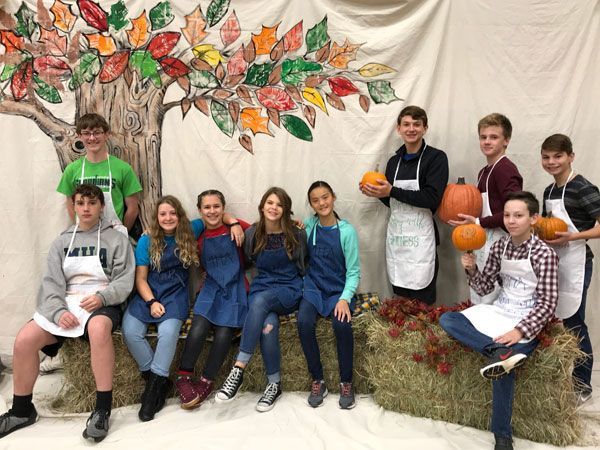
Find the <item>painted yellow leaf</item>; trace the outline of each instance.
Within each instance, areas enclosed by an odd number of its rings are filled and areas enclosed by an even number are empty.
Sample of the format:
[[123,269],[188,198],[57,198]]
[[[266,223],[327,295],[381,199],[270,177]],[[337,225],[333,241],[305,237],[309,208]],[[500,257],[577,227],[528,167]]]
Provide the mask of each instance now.
[[329,55],[329,64],[335,67],[340,69],[344,69],[348,68],[348,63],[352,61],[356,60],[356,54],[358,50],[362,44],[352,44],[346,39],[343,46],[341,46],[334,42]]
[[318,107],[324,112],[328,114],[325,102],[318,90],[310,87],[305,87],[302,92],[302,96],[308,101]]
[[62,31],[67,33],[71,31],[74,25],[77,18],[74,14],[72,14],[69,6],[59,0],[55,0],[55,1],[50,10],[53,14],[55,18],[54,21],[54,26]]
[[204,44],[196,46],[192,49],[195,56],[199,59],[206,62],[214,68],[221,62],[225,60],[223,58],[218,50],[214,48],[213,44]]
[[359,69],[359,74],[365,77],[374,77],[383,74],[395,72],[395,69],[392,68],[383,64],[375,63],[368,63]]
[[180,30],[191,46],[195,45],[202,41],[208,34],[204,31],[207,23],[204,15],[201,9],[198,5],[191,14],[184,16],[186,21],[186,26]]
[[144,44],[145,44],[148,39],[149,35],[148,28],[148,22],[145,9],[137,18],[131,20],[132,24],[132,28],[129,30],[127,30],[128,39],[130,43],[134,48],[138,48]]
[[261,33],[257,35],[252,34],[252,40],[255,47],[256,55],[266,54],[270,54],[272,48],[277,41],[276,35],[279,24],[272,27],[265,27],[263,24]]
[[241,122],[243,129],[250,129],[255,136],[258,133],[262,133],[272,135],[268,128],[269,117],[261,117],[260,114],[262,108],[245,108],[241,110],[240,116]]
[[116,51],[116,46],[115,42],[111,36],[105,36],[101,34],[88,34],[84,35],[87,39],[89,43],[89,47],[97,50],[101,56],[108,56],[113,55]]

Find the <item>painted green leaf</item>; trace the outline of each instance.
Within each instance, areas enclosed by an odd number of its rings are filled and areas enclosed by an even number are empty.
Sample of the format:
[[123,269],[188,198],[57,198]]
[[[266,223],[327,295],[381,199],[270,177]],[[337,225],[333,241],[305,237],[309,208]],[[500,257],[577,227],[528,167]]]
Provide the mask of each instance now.
[[323,20],[312,28],[308,30],[306,37],[307,52],[309,53],[315,51],[319,49],[325,45],[329,38],[327,32],[327,16],[325,16]]
[[245,84],[257,86],[261,87],[265,86],[268,82],[269,76],[273,70],[274,64],[270,63],[265,63],[263,64],[255,64],[250,67],[247,72],[246,78],[244,82]]
[[303,120],[293,115],[281,115],[280,118],[280,122],[289,133],[298,138],[302,140],[308,141],[312,141],[313,137],[309,127]]
[[235,125],[227,107],[223,103],[219,102],[213,100],[210,107],[211,115],[213,119],[221,131],[229,137],[233,136]]
[[206,16],[210,27],[219,22],[224,16],[229,8],[230,0],[213,0],[209,5]]
[[372,99],[376,104],[383,103],[389,104],[389,103],[400,99],[396,96],[392,87],[389,81],[378,80],[376,81],[368,82],[367,84],[369,93]]
[[0,81],[5,81],[9,79],[17,69],[18,65],[5,64],[1,73],[0,74]]
[[60,94],[56,88],[46,83],[40,78],[36,75],[34,75],[34,81],[36,84],[35,91],[39,97],[45,100],[50,103],[61,103],[62,101]]
[[99,57],[93,53],[84,53],[81,57],[78,65],[73,72],[73,76],[69,82],[69,89],[73,90],[75,89],[85,82],[91,82],[100,71],[101,67],[101,63]]
[[124,28],[129,24],[128,11],[126,6],[123,0],[118,0],[120,1],[116,3],[111,6],[110,13],[107,20],[109,25],[116,31],[122,30]]
[[309,76],[321,72],[322,68],[321,64],[305,60],[301,57],[294,60],[285,60],[282,64],[281,79],[286,84],[296,85],[300,82],[305,80]]
[[171,8],[169,1],[165,1],[158,4],[150,10],[149,14],[151,25],[152,30],[157,30],[163,28],[174,20],[174,15]]
[[20,35],[29,37],[30,39],[37,25],[34,19],[35,15],[33,11],[28,8],[24,1],[20,7],[18,11],[14,14],[17,19],[17,24],[15,29]]
[[138,70],[142,79],[150,78],[156,87],[161,87],[161,81],[159,71],[161,67],[158,62],[153,59],[151,53],[143,50],[139,50],[132,53],[129,60],[130,64],[134,69]]
[[220,86],[219,82],[215,76],[210,72],[205,70],[201,71],[196,70],[192,70],[188,75],[191,85],[200,88],[215,88]]

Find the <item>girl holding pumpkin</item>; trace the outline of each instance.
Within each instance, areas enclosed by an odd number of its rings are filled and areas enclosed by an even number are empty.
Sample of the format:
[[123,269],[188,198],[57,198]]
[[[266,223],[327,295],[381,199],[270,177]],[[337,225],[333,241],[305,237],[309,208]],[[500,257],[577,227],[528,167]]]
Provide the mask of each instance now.
[[305,272],[306,236],[304,231],[296,227],[291,218],[292,212],[292,201],[286,192],[278,187],[272,187],[266,191],[261,200],[258,208],[260,219],[247,230],[245,236],[244,252],[247,260],[256,266],[257,274],[252,281],[248,297],[249,309],[244,324],[239,351],[234,366],[216,396],[217,402],[227,402],[234,398],[242,384],[244,371],[259,341],[269,383],[255,408],[260,412],[270,411],[281,394],[280,361],[281,357],[280,353],[278,333],[278,315],[289,314],[297,310],[302,294],[302,278]]
[[304,221],[308,242],[308,266],[304,281],[303,297],[300,303],[297,322],[300,340],[312,379],[311,392],[308,398],[308,404],[312,407],[319,407],[328,393],[324,380],[319,348],[316,337],[316,324],[318,316],[330,317],[337,343],[337,350],[340,373],[340,391],[339,406],[343,409],[350,409],[356,406],[352,386],[353,354],[353,335],[351,321],[351,301],[360,281],[360,268],[358,238],[354,227],[346,221],[339,218],[334,209],[335,195],[330,185],[324,181],[315,181],[310,187],[307,194],[309,202],[315,214]]
[[[581,175],[574,172],[571,166],[575,156],[570,138],[561,134],[555,134],[545,139],[541,147],[542,167],[554,177],[554,182],[544,190],[543,216],[551,215],[553,219],[545,219],[551,221],[560,219],[566,223],[567,231],[555,231],[555,238],[546,242],[554,247],[559,256],[559,301],[556,314],[578,337],[580,349],[588,356],[575,366],[573,374],[578,392],[578,402],[581,404],[590,399],[592,393],[591,380],[593,361],[593,353],[585,317],[587,291],[590,283],[593,267],[593,253],[586,243],[586,239],[600,238],[600,193],[598,188]],[[540,226],[547,228],[555,227],[551,222]]]

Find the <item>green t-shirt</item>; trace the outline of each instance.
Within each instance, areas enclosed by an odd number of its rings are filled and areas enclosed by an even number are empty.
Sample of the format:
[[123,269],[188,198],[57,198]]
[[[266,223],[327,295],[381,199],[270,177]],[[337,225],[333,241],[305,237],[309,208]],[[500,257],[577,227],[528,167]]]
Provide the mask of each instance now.
[[[84,156],[66,166],[58,186],[57,191],[67,196],[71,196],[77,186],[83,183],[95,185],[99,187],[105,192],[109,192],[109,170],[108,159],[97,163],[93,163],[87,160],[85,162],[85,173],[82,181],[81,176]],[[116,214],[122,222],[124,213],[124,199],[138,192],[142,191],[142,187],[135,173],[130,165],[114,156],[110,156],[110,170],[112,177],[112,188],[111,195]]]

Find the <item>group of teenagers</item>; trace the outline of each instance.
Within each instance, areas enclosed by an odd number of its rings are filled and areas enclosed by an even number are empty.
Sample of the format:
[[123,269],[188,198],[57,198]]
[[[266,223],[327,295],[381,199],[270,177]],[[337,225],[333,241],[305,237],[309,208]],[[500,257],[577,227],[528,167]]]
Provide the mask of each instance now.
[[[34,317],[18,333],[13,351],[13,407],[0,418],[0,437],[37,421],[32,393],[39,366],[38,350],[53,357],[67,337],[82,336],[90,342],[91,364],[96,383],[96,403],[82,436],[99,442],[107,435],[111,408],[114,355],[111,333],[121,324],[124,339],[145,381],[138,418],[151,421],[164,404],[170,385],[169,376],[181,325],[189,315],[188,288],[190,271],[201,266],[206,276],[193,305],[193,318],[174,379],[183,409],[195,409],[215,390],[214,381],[230,350],[233,336],[241,328],[240,346],[231,371],[215,395],[216,402],[233,400],[242,384],[245,368],[260,343],[268,384],[255,409],[268,412],[281,395],[279,316],[297,311],[298,332],[312,381],[308,405],[320,407],[328,393],[315,332],[318,317],[330,317],[336,338],[340,377],[339,407],[350,410],[355,404],[352,382],[353,351],[352,300],[360,280],[358,237],[354,228],[334,211],[335,193],[329,184],[321,180],[310,185],[306,197],[315,214],[302,222],[292,220],[292,201],[284,190],[275,186],[265,192],[258,207],[259,220],[251,225],[225,212],[226,200],[220,191],[208,190],[199,194],[197,205],[201,218],[190,221],[178,198],[169,195],[157,200],[147,233],[140,237],[134,252],[126,235],[138,215],[137,195],[142,188],[131,166],[108,153],[109,124],[98,114],[86,114],[77,120],[77,133],[86,147],[86,155],[66,167],[57,191],[67,195],[67,209],[76,223],[60,235],[51,247]],[[480,148],[488,163],[480,170],[477,183],[484,201],[480,218],[463,214],[451,224],[478,223],[487,231],[487,245],[476,254],[464,254],[461,259],[471,291],[472,308],[442,315],[440,325],[454,338],[489,358],[480,373],[493,382],[492,430],[497,450],[512,449],[511,417],[516,367],[522,365],[538,344],[537,335],[556,314],[578,336],[585,358],[575,366],[573,376],[581,403],[591,397],[592,349],[585,321],[586,295],[592,272],[593,254],[584,241],[600,237],[600,195],[598,188],[572,169],[574,154],[570,138],[560,134],[549,136],[541,146],[542,166],[555,180],[544,192],[543,212],[565,220],[569,229],[550,242],[542,241],[530,231],[539,216],[540,204],[533,194],[522,191],[523,179],[506,152],[513,130],[507,117],[494,113],[482,118],[478,125]],[[396,130],[404,143],[388,161],[385,181],[358,186],[363,195],[380,199],[390,210],[386,241],[387,274],[395,294],[432,305],[436,300],[439,234],[434,217],[449,179],[447,154],[424,143],[429,121],[422,107],[407,106],[399,113]],[[194,379],[194,367],[211,330],[214,338],[200,376]],[[154,350],[145,337],[150,323],[157,323],[158,337]],[[248,267],[255,267],[251,283],[244,276]]]

